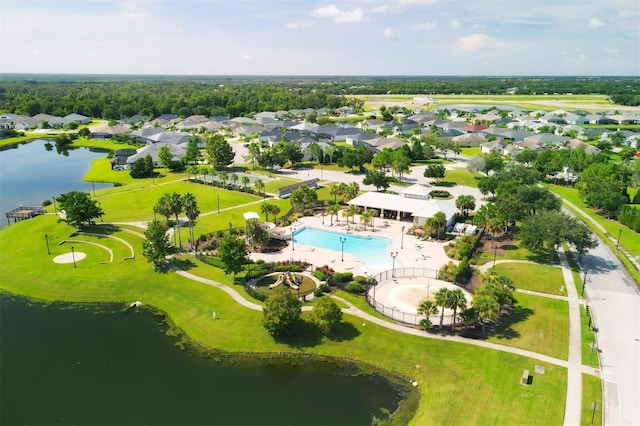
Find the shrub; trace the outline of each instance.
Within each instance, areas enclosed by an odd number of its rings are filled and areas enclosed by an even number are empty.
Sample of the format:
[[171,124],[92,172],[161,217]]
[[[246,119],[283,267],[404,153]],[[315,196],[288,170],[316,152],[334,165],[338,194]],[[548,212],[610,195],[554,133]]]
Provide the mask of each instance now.
[[455,280],[458,267],[451,260],[450,262],[442,266],[438,272],[438,279],[451,282]]
[[294,264],[282,264],[280,265],[275,265],[274,270],[274,272],[302,272],[302,267],[301,269],[300,265]]
[[369,281],[369,279],[365,276],[356,276],[354,279],[355,282],[363,286],[367,285]]
[[347,291],[351,293],[359,294],[364,292],[364,287],[360,284],[356,282],[351,282],[347,287]]
[[443,190],[432,190],[429,194],[431,198],[448,198],[452,197],[452,196],[449,191]]
[[353,273],[351,272],[338,272],[334,274],[334,279],[339,282],[341,283],[345,283],[353,280]]
[[312,276],[313,276],[319,280],[322,281],[326,281],[328,277],[324,271],[320,269],[317,269],[312,272]]

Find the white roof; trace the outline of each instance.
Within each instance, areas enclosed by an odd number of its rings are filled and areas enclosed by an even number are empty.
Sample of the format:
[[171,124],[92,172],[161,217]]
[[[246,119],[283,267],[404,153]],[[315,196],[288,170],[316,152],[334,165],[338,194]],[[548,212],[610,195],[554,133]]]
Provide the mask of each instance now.
[[243,216],[246,222],[247,221],[253,219],[259,219],[259,215],[255,212],[247,212],[243,214]]
[[417,217],[428,218],[432,217],[439,212],[443,212],[447,218],[448,221],[457,214],[458,210],[453,204],[440,200],[428,200],[422,209],[413,212],[412,216]]
[[349,205],[354,205],[381,210],[394,211],[398,211],[412,213],[421,209],[429,202],[423,199],[410,198],[406,198],[400,195],[375,192],[365,192],[365,193],[353,199],[348,202]]
[[427,186],[419,184],[415,184],[406,188],[403,193],[405,195],[421,196],[426,197],[429,195],[430,190]]

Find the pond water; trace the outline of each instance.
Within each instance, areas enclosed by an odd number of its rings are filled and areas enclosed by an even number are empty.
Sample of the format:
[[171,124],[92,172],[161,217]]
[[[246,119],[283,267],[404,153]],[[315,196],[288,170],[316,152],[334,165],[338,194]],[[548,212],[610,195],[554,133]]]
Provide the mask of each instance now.
[[[94,187],[98,189],[113,186],[108,184],[84,182],[82,178],[89,169],[92,160],[105,157],[107,153],[91,151],[87,148],[79,148],[58,153],[53,141],[35,140],[29,143],[2,147],[0,151],[0,214],[4,215],[8,211],[21,205],[28,206],[40,206],[44,200],[49,199],[72,190],[80,190],[91,193]],[[0,229],[8,224],[3,216],[0,222]],[[47,151],[47,143],[53,146]]]
[[393,411],[399,403],[399,389],[382,376],[358,373],[356,366],[323,361],[234,361],[195,354],[176,346],[176,339],[163,334],[158,318],[146,311],[123,310],[112,306],[74,308],[61,304],[46,307],[20,298],[5,295],[0,298],[0,332],[2,336],[0,372],[0,424],[41,425],[45,424],[120,425],[162,424],[167,425],[366,425],[385,408]]
[[[241,360],[198,355],[178,348],[175,339],[164,334],[158,318],[145,311],[122,311],[99,305],[84,309],[70,309],[65,305],[44,306],[0,293],[0,424],[46,425],[61,424],[103,425],[150,424],[178,425],[205,424],[262,425],[269,424],[288,425],[366,425],[384,410],[395,411],[405,391],[380,375],[358,374],[355,365],[322,360],[266,361],[255,358]],[[40,205],[42,201],[71,190],[93,191],[92,184],[81,181],[92,160],[106,154],[78,148],[63,156],[45,148],[46,141],[39,140],[0,151],[0,211],[4,212],[20,205]],[[96,189],[108,186],[95,184]]]

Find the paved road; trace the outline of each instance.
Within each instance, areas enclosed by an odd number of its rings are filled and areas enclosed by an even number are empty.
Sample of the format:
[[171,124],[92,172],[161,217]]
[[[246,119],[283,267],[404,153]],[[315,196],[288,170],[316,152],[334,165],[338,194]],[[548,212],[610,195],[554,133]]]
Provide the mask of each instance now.
[[600,242],[599,246],[581,258],[583,269],[587,271],[586,296],[598,330],[597,338],[600,351],[602,376],[604,387],[604,417],[606,425],[640,425],[640,296],[637,286],[613,253],[604,243]]

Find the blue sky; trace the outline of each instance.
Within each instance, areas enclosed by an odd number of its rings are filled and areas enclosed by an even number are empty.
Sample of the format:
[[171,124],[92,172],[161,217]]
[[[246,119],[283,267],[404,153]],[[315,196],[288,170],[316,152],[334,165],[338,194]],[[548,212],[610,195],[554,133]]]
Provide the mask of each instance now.
[[237,74],[274,75],[640,75],[640,0],[534,0],[341,0],[327,1],[291,0],[3,0],[0,15],[0,72],[139,74],[189,74],[216,75]]

